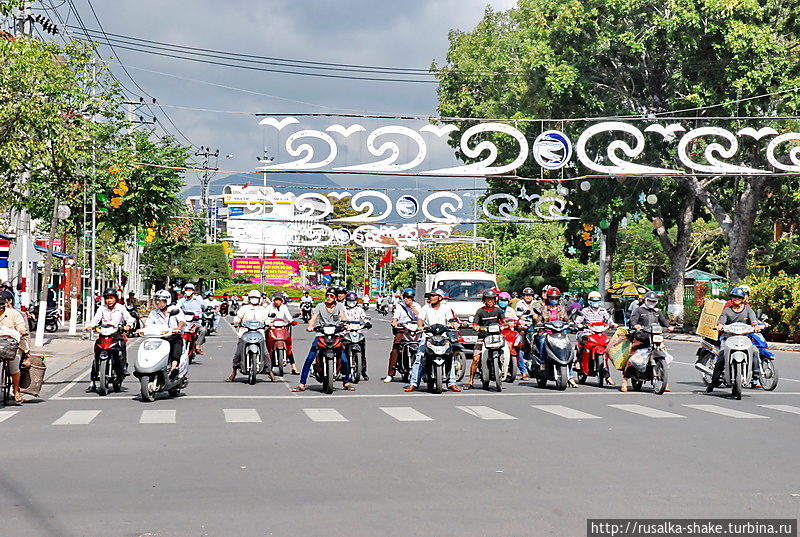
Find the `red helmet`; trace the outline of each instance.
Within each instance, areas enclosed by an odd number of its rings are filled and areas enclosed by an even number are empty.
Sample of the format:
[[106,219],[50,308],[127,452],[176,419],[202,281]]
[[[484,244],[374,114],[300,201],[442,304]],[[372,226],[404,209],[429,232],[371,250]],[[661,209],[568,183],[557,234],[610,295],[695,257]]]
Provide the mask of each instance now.
[[561,294],[560,290],[556,287],[550,287],[546,292],[546,296],[549,297],[553,296],[555,297],[559,297],[562,295]]

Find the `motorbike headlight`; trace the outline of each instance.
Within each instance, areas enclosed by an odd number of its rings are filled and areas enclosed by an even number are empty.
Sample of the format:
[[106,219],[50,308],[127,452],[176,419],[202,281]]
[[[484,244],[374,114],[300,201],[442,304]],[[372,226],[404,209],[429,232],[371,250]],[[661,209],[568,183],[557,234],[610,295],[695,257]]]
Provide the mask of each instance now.
[[429,345],[428,346],[433,353],[439,354],[443,354],[447,352],[447,346],[446,344],[442,345],[431,345],[433,344]]
[[562,349],[566,349],[569,345],[569,340],[565,337],[554,337],[548,339],[548,342],[557,348]]
[[161,341],[157,340],[146,340],[142,345],[143,350],[151,351],[155,350],[161,345]]

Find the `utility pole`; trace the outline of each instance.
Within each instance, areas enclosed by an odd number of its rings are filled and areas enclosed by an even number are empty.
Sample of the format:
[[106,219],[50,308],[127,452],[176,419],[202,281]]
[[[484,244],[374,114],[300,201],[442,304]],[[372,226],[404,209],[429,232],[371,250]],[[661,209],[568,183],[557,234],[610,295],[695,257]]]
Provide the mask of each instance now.
[[21,14],[16,17],[16,34],[18,37],[22,36],[31,37],[33,30],[33,24],[32,11],[30,2],[25,2],[23,6],[20,9]]
[[219,148],[212,153],[210,147],[201,146],[200,151],[195,152],[195,156],[203,157],[203,174],[200,179],[201,183],[201,209],[206,220],[206,242],[210,242],[210,224],[208,206],[208,186],[210,181],[209,174],[209,170],[217,171],[218,167],[212,168],[208,167],[209,158],[212,157],[218,158],[219,154]]
[[268,149],[265,145],[263,152],[263,158],[257,156],[257,161],[265,168],[263,174],[263,186],[266,187],[267,185],[267,178],[268,172],[266,168],[267,164],[274,161],[274,157],[268,157]]

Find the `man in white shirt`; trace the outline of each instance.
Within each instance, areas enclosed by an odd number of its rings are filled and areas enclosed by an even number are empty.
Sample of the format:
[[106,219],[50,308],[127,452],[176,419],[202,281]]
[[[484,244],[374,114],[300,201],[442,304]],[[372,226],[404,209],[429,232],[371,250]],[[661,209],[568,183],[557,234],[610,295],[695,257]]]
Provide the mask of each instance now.
[[[259,321],[265,323],[269,323],[270,319],[268,315],[267,307],[261,305],[262,295],[258,290],[251,290],[248,294],[248,303],[242,306],[238,311],[234,320],[233,325],[238,326],[247,321]],[[232,382],[235,380],[241,361],[242,354],[244,350],[244,343],[239,339],[236,351],[232,361],[232,372],[230,376],[226,378],[225,382]],[[260,351],[265,358],[267,371],[271,380],[275,383],[276,379],[272,372],[272,368],[269,357],[266,351],[266,335]],[[240,337],[248,330],[245,328],[240,328],[237,335]]]
[[[422,308],[417,322],[420,330],[436,325],[448,325],[454,330],[458,329],[460,322],[450,307],[443,303],[445,294],[440,288],[431,293],[430,302]],[[424,356],[426,351],[426,345],[427,335],[424,335],[418,348],[416,359],[411,374],[410,384],[404,391],[409,392],[418,390],[422,374]],[[451,366],[447,383],[450,390],[456,392],[462,391],[456,384],[456,369]]]
[[403,328],[407,323],[417,323],[420,311],[420,307],[415,301],[415,290],[408,288],[403,293],[403,301],[394,306],[393,316],[391,322],[394,335],[394,342],[390,354],[387,375],[384,379],[385,384],[391,382],[396,372],[396,366],[402,340]]
[[[288,308],[284,303],[284,295],[279,292],[275,292],[271,303],[266,306],[268,321],[268,327],[275,320],[283,320],[292,327],[297,324]],[[299,375],[295,362],[293,351],[293,341],[291,337],[287,343],[287,358],[291,366],[291,373],[295,375]]]
[[183,341],[181,337],[181,332],[186,324],[186,319],[182,312],[179,308],[170,309],[171,297],[171,293],[166,290],[160,290],[154,296],[154,301],[155,307],[148,316],[145,322],[145,326],[157,326],[166,329],[174,330],[173,334],[165,338],[170,344],[171,377],[177,376],[179,363],[183,350]]
[[[107,288],[103,293],[104,304],[99,307],[91,321],[86,325],[86,330],[93,330],[98,327],[104,325],[111,325],[117,327],[122,327],[123,330],[128,330],[135,322],[125,306],[120,303],[117,291],[113,288]],[[94,348],[95,358],[92,367],[90,386],[86,389],[87,394],[96,390],[95,380],[97,376],[97,368],[100,350],[96,344]],[[121,349],[121,365],[123,373],[127,373],[127,351],[125,339],[118,335],[119,342]]]

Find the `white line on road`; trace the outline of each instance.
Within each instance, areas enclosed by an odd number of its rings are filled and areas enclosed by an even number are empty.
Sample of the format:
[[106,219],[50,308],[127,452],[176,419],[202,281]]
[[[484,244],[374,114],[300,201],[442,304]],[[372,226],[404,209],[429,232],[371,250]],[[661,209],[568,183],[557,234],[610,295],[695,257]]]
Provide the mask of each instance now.
[[[670,363],[672,364],[676,364],[689,366],[694,367],[696,363],[690,363],[674,360]],[[800,379],[796,379],[781,377],[780,380],[783,381],[800,382]]]
[[609,406],[621,410],[641,415],[652,418],[684,418],[685,416],[641,405],[631,404],[610,404]]
[[484,420],[516,420],[517,418],[486,406],[457,406],[455,407],[469,414]]
[[0,412],[0,423],[1,423],[15,415],[20,411],[3,411],[5,412]]
[[336,410],[331,408],[307,408],[302,410],[313,422],[349,422],[346,418]]
[[226,422],[231,423],[261,423],[262,421],[256,409],[223,409]]
[[162,409],[158,410],[143,410],[139,421],[140,424],[172,424],[176,423],[176,410]]
[[763,404],[758,406],[769,409],[796,414],[800,414],[800,407],[797,407],[789,405],[765,405]]
[[534,408],[568,419],[576,419],[580,420],[585,419],[601,419],[601,417],[590,414],[568,407],[560,405],[530,405]]
[[51,424],[56,425],[88,425],[100,414],[101,410],[73,410],[67,412]]
[[728,408],[715,405],[709,405],[701,404],[703,405],[684,404],[683,406],[694,409],[717,414],[733,418],[742,419],[753,419],[757,418],[768,419],[768,416],[757,415]]
[[404,422],[433,421],[434,419],[410,407],[381,407],[380,409],[387,414],[399,421]]
[[54,395],[50,397],[50,400],[60,399],[62,395],[68,391],[87,376],[91,373],[91,369],[87,369],[87,370],[64,387],[60,390]]

